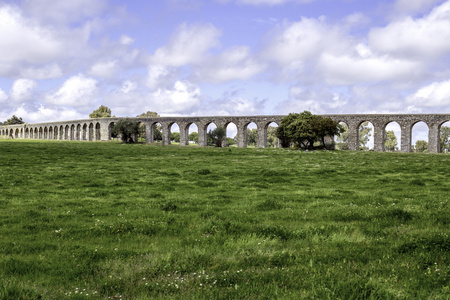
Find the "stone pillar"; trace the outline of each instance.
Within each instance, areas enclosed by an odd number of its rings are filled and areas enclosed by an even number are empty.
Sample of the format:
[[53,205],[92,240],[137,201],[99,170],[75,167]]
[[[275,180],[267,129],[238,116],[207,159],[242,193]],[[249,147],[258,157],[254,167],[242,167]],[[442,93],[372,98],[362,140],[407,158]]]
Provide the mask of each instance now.
[[99,121],[100,125],[100,140],[103,141],[107,141],[111,139],[110,133],[110,129],[109,125],[110,121],[108,120],[101,120],[103,121]]
[[377,122],[373,122],[374,130],[374,151],[381,152],[385,151],[385,131],[384,124]]
[[207,146],[207,142],[206,133],[207,126],[203,124],[197,124],[198,130],[198,145],[203,147],[206,146]]
[[401,131],[401,152],[411,152],[412,135],[411,130],[412,132],[412,124],[408,123],[402,123],[401,125],[400,123]]
[[431,123],[433,124],[428,124],[429,128],[428,139],[428,152],[431,153],[439,153],[440,151],[440,141],[439,124],[435,123]]
[[169,145],[170,143],[170,124],[168,123],[159,123],[161,124],[162,134],[162,145]]
[[238,148],[245,148],[247,147],[246,138],[246,133],[247,126],[240,124],[236,124],[237,128],[237,144]]
[[143,122],[143,123],[145,126],[146,143],[153,143],[154,140],[153,139],[154,132],[153,131],[153,125],[147,122]]
[[359,150],[359,128],[358,123],[349,123],[348,125],[348,129],[349,133],[348,142],[349,150]]
[[260,148],[266,148],[267,146],[267,127],[263,124],[259,123],[258,125],[257,123],[257,147]]
[[183,123],[180,122],[178,125],[179,126],[180,134],[180,145],[183,146],[187,146],[189,143],[189,124]]

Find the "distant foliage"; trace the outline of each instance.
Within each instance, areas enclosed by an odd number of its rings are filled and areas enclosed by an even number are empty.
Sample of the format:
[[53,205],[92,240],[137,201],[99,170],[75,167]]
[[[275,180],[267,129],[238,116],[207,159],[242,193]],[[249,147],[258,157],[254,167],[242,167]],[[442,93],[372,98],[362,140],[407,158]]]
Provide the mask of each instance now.
[[125,143],[132,143],[136,141],[139,133],[139,122],[135,120],[127,118],[128,119],[121,119],[114,125],[113,130],[113,134],[121,138],[121,140]]
[[14,115],[13,116],[2,124],[7,125],[23,124],[24,122],[20,116],[20,118]]
[[398,145],[397,139],[395,135],[394,131],[390,130],[386,132],[385,147],[386,151],[397,151],[398,149],[397,145]]
[[105,106],[101,105],[98,109],[93,111],[89,116],[91,118],[98,118],[111,117],[111,109]]
[[327,136],[334,137],[334,135],[339,135],[343,129],[338,122],[334,121],[330,118],[311,114],[308,110],[301,113],[292,113],[287,116],[282,118],[280,126],[277,129],[276,134],[281,143],[282,147],[288,147],[292,144],[301,149],[311,149],[316,141],[321,143],[323,148],[325,145],[325,137]]
[[427,142],[423,140],[417,140],[415,146],[414,151],[417,152],[428,152],[428,142]]
[[440,152],[446,152],[450,151],[450,127],[444,126],[442,126],[440,130]]

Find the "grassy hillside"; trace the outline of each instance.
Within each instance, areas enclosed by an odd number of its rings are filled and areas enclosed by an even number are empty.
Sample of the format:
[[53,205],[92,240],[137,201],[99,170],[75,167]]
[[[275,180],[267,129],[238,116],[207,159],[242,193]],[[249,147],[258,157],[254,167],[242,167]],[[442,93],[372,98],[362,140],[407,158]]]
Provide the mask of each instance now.
[[191,299],[299,299],[448,299],[450,292],[450,155],[438,154],[355,152],[305,152],[275,149],[230,149],[72,142],[0,141],[0,299],[143,299],[166,298]]

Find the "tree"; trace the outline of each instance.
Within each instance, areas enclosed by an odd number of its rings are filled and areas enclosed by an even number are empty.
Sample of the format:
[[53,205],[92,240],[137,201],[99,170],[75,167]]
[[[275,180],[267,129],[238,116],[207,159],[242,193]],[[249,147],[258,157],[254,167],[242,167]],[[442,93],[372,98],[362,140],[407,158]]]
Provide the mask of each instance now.
[[359,128],[359,145],[361,149],[367,150],[368,148],[366,145],[370,138],[372,129],[373,128],[369,127],[369,123],[370,122],[366,121],[362,123]]
[[427,152],[428,150],[428,142],[427,142],[423,140],[417,140],[415,146],[415,152]]
[[120,137],[123,142],[126,143],[132,143],[136,141],[137,141],[137,137],[139,133],[139,121],[128,118],[125,118],[127,119],[121,119],[114,125],[113,130],[114,134],[119,137]]
[[146,112],[141,114],[136,117],[143,118],[151,118],[160,117],[160,115],[156,112],[148,111]]
[[228,137],[227,136],[226,141],[227,146],[229,146],[237,144],[236,140],[232,138]]
[[180,133],[178,132],[172,132],[170,137],[171,141],[178,143],[180,142]]
[[341,123],[340,126],[341,126],[341,130],[340,134],[336,137],[336,148],[340,150],[349,150],[348,140],[349,136],[348,127],[345,123]]
[[324,146],[325,144],[325,137],[330,136],[331,137],[341,132],[341,128],[339,124],[331,119],[311,114],[309,111],[305,111],[299,114],[297,113],[292,113],[287,116],[282,118],[280,125],[277,129],[276,133],[283,147],[285,147],[293,143],[300,148],[307,149],[313,148],[315,140],[319,142]]
[[189,134],[189,141],[194,141],[192,142],[198,143],[198,134],[197,132],[193,132]]
[[105,106],[101,105],[98,109],[93,111],[89,116],[91,118],[100,118],[111,117],[111,109]]
[[440,131],[440,152],[450,151],[450,127],[445,126],[441,126]]
[[207,134],[207,141],[208,145],[214,145],[217,147],[222,147],[222,142],[226,135],[226,131],[225,128],[221,127],[218,127],[211,131],[211,129]]
[[24,122],[21,117],[19,118],[14,115],[11,118],[4,122],[4,125],[8,125],[23,124]]
[[251,129],[247,128],[247,146],[256,146],[257,142],[257,129]]
[[276,136],[276,133],[277,127],[275,127],[269,126],[267,129],[267,146],[270,147],[277,147],[279,140]]
[[395,135],[394,131],[390,130],[388,131],[386,131],[385,148],[388,151],[397,151],[398,149],[397,145],[398,145],[397,139]]

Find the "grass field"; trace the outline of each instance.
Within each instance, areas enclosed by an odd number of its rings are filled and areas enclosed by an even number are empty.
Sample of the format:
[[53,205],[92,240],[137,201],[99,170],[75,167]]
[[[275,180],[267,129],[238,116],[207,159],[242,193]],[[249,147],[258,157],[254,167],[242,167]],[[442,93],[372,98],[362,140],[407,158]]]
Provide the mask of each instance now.
[[450,155],[438,154],[321,151],[305,152],[277,149],[242,149],[136,145],[113,143],[18,141],[0,141],[0,299],[153,299],[157,298],[202,299],[450,299]]

